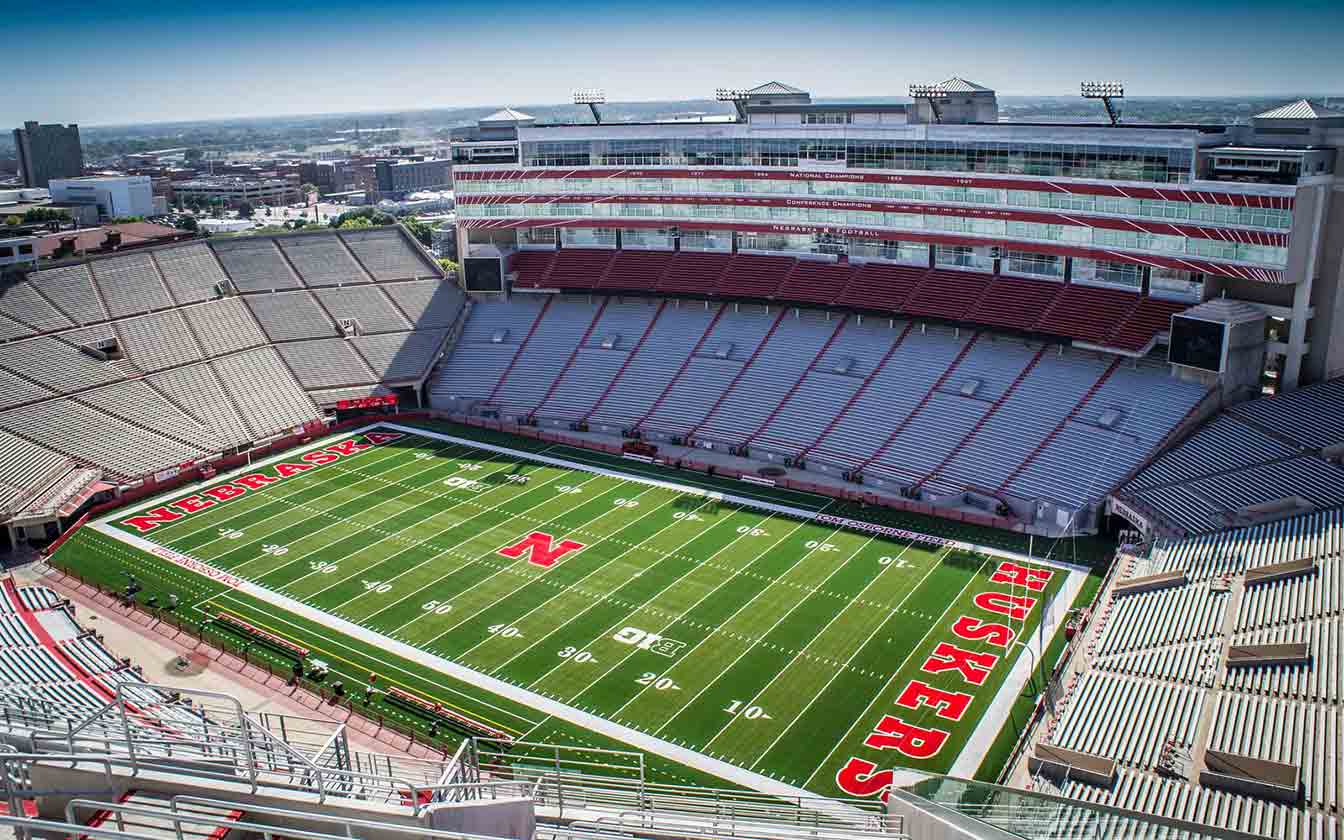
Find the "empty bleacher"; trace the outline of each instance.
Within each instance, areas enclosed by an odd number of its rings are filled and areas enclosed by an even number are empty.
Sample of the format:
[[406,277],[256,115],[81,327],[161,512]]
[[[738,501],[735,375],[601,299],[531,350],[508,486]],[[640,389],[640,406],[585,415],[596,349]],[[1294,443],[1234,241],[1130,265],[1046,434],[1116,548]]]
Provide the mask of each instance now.
[[1282,509],[1286,515],[1303,508],[1327,509],[1344,504],[1344,468],[1327,457],[1327,450],[1344,442],[1344,430],[1338,419],[1344,411],[1344,378],[1299,389],[1291,394],[1247,401],[1233,406],[1159,457],[1117,490],[1120,498],[1150,513],[1170,533],[1198,534],[1246,523],[1252,508],[1292,501]]
[[421,379],[427,374],[447,336],[447,332],[443,330],[419,330],[421,331],[360,336],[350,339],[350,343],[372,370],[376,380],[387,382],[404,382]]
[[202,243],[192,243],[175,247],[156,249],[150,252],[171,294],[179,305],[213,299],[219,295],[219,289],[228,279],[210,248]]
[[141,380],[130,380],[80,393],[76,398],[80,402],[143,429],[195,447],[202,455],[225,448],[207,428],[198,422]]
[[366,272],[378,281],[431,278],[437,278],[441,276],[436,266],[432,265],[405,231],[398,227],[378,229],[339,231],[339,237],[350,249]]
[[361,333],[395,332],[407,330],[412,327],[383,293],[380,285],[362,285],[339,288],[318,289],[313,293],[330,315],[338,320],[348,318],[357,320]]
[[195,364],[149,376],[145,382],[212,432],[213,436],[225,447],[235,447],[252,440],[252,433],[243,421],[234,405],[209,365]]
[[85,354],[71,344],[52,337],[41,336],[0,346],[0,368],[64,394],[121,379],[123,375],[114,365]]
[[111,257],[90,264],[92,275],[111,318],[122,318],[131,315],[164,309],[173,305],[153,259],[147,252],[134,252],[124,255]]
[[350,341],[340,338],[330,338],[286,343],[278,346],[277,350],[306,390],[369,383],[375,380],[374,374],[354,350]]
[[589,422],[609,432],[634,427],[672,436],[691,435],[725,445],[743,444],[841,469],[861,468],[872,479],[919,484],[941,496],[975,486],[992,491],[1002,485],[1024,498],[1043,498],[1074,510],[1096,501],[1139,464],[1204,395],[1202,387],[1173,379],[1158,367],[1117,365],[1109,358],[983,334],[977,338],[930,324],[917,329],[880,319],[851,317],[843,325],[822,313],[757,305],[613,300],[564,295],[552,298],[547,315],[531,296],[478,305],[466,322],[464,334],[431,388],[436,399],[458,406],[489,402],[506,416]]
[[415,329],[449,328],[456,323],[465,304],[465,296],[461,290],[452,284],[434,280],[403,282],[381,284],[381,288],[389,296]]
[[617,252],[604,274],[598,278],[595,286],[599,289],[627,291],[650,291],[655,288],[660,279],[674,261],[674,253],[666,251],[652,251],[622,250]]
[[328,235],[317,234],[286,237],[279,237],[274,240],[307,287],[332,286],[353,283],[368,282],[368,277],[339,239]]
[[[1176,541],[1158,540],[1149,553],[1124,567],[1119,582],[1179,570],[1185,582],[1137,594],[1104,593],[1080,676],[1059,704],[1063,711],[1046,725],[1046,742],[1116,760],[1121,765],[1114,785],[1066,780],[1057,791],[1066,796],[1280,840],[1338,837],[1341,788],[1339,738],[1344,722],[1338,701],[1344,690],[1340,665],[1338,618],[1344,574],[1344,510],[1336,509],[1264,525]],[[1206,776],[1210,752],[1286,765],[1300,775],[1300,793],[1273,800],[1252,785],[1233,790]],[[1229,664],[1233,647],[1306,644],[1305,661]],[[1254,573],[1304,559],[1310,562],[1309,570],[1263,582],[1252,579]]]
[[200,349],[181,312],[176,309],[122,320],[114,324],[120,348],[139,370],[147,373],[202,360]]
[[264,295],[248,295],[243,298],[270,340],[274,342],[337,336],[339,331],[310,291],[305,290]]
[[239,291],[245,293],[299,288],[302,284],[281,254],[273,238],[238,237],[213,241],[209,244],[223,268]]
[[89,324],[107,320],[108,316],[94,289],[90,271],[86,264],[78,264],[49,269],[30,274],[27,279],[45,298],[57,307],[70,320],[78,324]]
[[786,276],[775,294],[779,299],[826,305],[834,303],[860,268],[852,264],[807,260],[798,260],[796,265]]
[[266,344],[268,340],[256,320],[240,298],[227,298],[181,309],[204,352],[211,357]]
[[592,289],[611,264],[615,254],[613,250],[589,249],[561,249],[556,255],[548,274],[547,286],[564,289]]
[[[319,411],[272,347],[262,347],[215,359],[210,363],[244,421],[253,432],[253,440],[258,440],[299,427],[304,423],[319,417]],[[265,389],[256,387],[257,383],[266,383]]]
[[50,397],[58,393],[53,390],[42,385],[19,376],[0,367],[0,409]]
[[0,288],[0,311],[12,322],[6,328],[7,335],[11,337],[72,327],[74,323],[57,309],[38,292],[35,286],[25,281],[13,283]]

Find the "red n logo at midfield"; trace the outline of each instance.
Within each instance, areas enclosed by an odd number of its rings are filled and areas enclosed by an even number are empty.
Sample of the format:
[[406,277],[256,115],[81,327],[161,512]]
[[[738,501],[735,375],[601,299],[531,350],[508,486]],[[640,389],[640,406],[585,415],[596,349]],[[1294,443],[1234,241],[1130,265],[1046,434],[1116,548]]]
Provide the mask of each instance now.
[[552,535],[542,532],[534,532],[518,542],[499,550],[498,554],[510,558],[517,558],[527,554],[530,563],[544,567],[550,567],[559,559],[566,555],[584,548],[584,544],[567,539],[556,543]]

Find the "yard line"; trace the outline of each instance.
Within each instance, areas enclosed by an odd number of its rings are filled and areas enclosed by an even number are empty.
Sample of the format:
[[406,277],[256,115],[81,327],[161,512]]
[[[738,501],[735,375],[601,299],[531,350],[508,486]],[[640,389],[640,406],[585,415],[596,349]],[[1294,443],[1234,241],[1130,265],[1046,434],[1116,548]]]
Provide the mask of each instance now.
[[[735,572],[719,586],[708,592],[689,608],[676,618],[664,625],[663,630],[667,629],[683,618],[698,606],[706,599],[721,589],[734,579],[752,566],[764,555],[795,535],[805,525],[814,524],[812,520],[800,520],[796,527],[756,555],[752,560],[741,569]],[[643,686],[625,703],[611,714],[609,718],[614,720],[625,708],[637,699],[647,690],[649,686]],[[717,631],[711,631],[683,656],[680,661],[685,661]],[[806,555],[801,556],[787,569],[782,573],[780,577],[792,570]],[[724,625],[746,606],[745,603],[742,608],[738,609],[723,622]],[[633,648],[622,661],[623,662],[635,653]],[[595,682],[574,696],[577,697],[590,688]],[[754,601],[756,596],[750,600]],[[807,554],[811,553],[810,549]]]
[[[743,706],[754,705],[756,700],[790,667],[801,657],[805,656],[808,649],[835,621],[879,579],[892,564],[882,568],[862,590],[839,609],[813,637],[800,647],[797,653],[771,679],[767,684],[754,694]],[[743,658],[753,650],[782,622],[807,600],[806,596],[792,607],[768,630],[761,635],[711,682],[716,682]],[[823,589],[830,578],[842,570],[873,543],[876,537],[872,536],[847,557],[843,563],[816,586],[818,590]],[[707,749],[737,718],[730,717],[723,727],[702,746]]]
[[[422,587],[419,592],[429,589],[462,569],[496,555],[499,550],[508,546],[512,542],[506,542],[469,560],[446,574],[440,576]],[[541,501],[522,512],[514,514],[508,519],[480,533],[488,533],[513,522],[537,507],[555,501],[555,496]],[[582,499],[554,516],[540,523],[542,525],[548,525],[565,516],[594,499]],[[364,617],[361,623],[367,624],[372,618],[393,607],[402,604],[417,593],[412,593],[397,600]],[[425,616],[418,615],[389,631],[379,631],[385,635],[392,636]],[[600,493],[595,498],[600,498],[608,493],[616,491],[628,483],[623,481],[619,484]],[[501,572],[513,563],[506,565],[476,584],[478,586]],[[581,486],[598,477],[596,475],[577,486]],[[450,602],[463,593],[458,593],[447,600]],[[590,520],[588,524],[596,520]],[[612,510],[618,509],[613,506]],[[440,556],[445,552],[441,552]]]
[[[748,535],[745,533],[740,533],[726,544],[703,561],[697,563],[685,573],[668,582],[668,584],[637,606],[628,610],[621,619],[617,623],[610,625],[604,630],[589,639],[582,645],[575,645],[581,649],[591,645],[598,640],[605,638],[612,629],[621,626],[625,626],[624,622],[629,620],[633,616],[642,610],[673,586],[678,584],[695,571],[703,567],[723,552],[727,550],[739,540]],[[623,664],[635,651],[630,651],[620,658],[610,667],[577,693],[570,698],[570,702],[587,691],[609,674],[623,665]],[[710,532],[715,527],[721,524],[731,524],[733,520],[731,516],[744,509],[738,505],[732,512],[728,518],[701,531],[677,549],[679,550],[688,544]],[[555,665],[529,684],[529,688],[537,685],[565,663],[562,662]],[[773,514],[768,514],[764,519],[760,520],[759,525],[751,527],[759,527],[772,520]],[[754,563],[755,557],[743,569],[733,573],[727,580],[731,580],[740,572]],[[692,609],[702,601],[704,597],[707,597],[720,587],[716,587],[696,602],[691,608]],[[549,636],[565,626],[578,617],[576,616],[564,624],[547,634]],[[491,675],[497,674],[508,663],[506,662],[491,671]],[[544,636],[543,639],[539,639],[527,648],[529,650],[545,638]],[[668,626],[680,618],[679,616],[671,621]],[[517,656],[510,658],[509,662],[518,657]]]
[[[211,559],[213,564],[234,551],[239,551],[268,537],[291,528],[298,527],[312,520],[333,515],[331,511],[347,504],[354,504],[365,498],[360,495],[329,510],[321,510],[291,521],[259,538],[254,538],[244,545]],[[410,494],[427,490],[427,486],[414,487],[375,503],[361,510],[360,513],[368,513],[384,505],[397,501]],[[328,543],[320,547],[312,549],[262,573],[263,576],[273,574],[296,563],[317,552],[327,548],[334,543]],[[398,481],[383,480],[385,484],[400,486],[400,482],[441,469],[449,464],[431,464],[424,468],[400,477]],[[339,537],[336,542],[377,527],[378,522],[359,527],[354,531]],[[260,554],[228,569],[233,573],[252,562],[262,559],[268,555]],[[368,481],[382,480],[370,477],[347,486],[353,487]],[[298,537],[300,541],[314,534],[317,530],[310,530]],[[307,503],[293,503],[293,508],[288,512],[293,513],[294,509],[306,507]],[[458,464],[456,469],[449,476],[463,470]],[[289,583],[293,584],[303,579],[304,576]],[[428,504],[431,499],[419,504]]]
[[[396,574],[381,582],[390,583],[402,577],[415,571],[439,558],[452,552],[464,543],[496,528],[512,522],[517,519],[525,517],[528,512],[544,504],[554,501],[555,496],[541,500],[520,512],[512,514],[508,519],[485,531],[475,533],[459,541],[449,548],[443,549],[421,562]],[[468,519],[440,531],[436,536],[479,517],[521,497],[532,490],[543,488],[565,476],[570,473],[561,473],[518,494],[511,496],[479,512]],[[376,568],[383,563],[388,562],[410,551],[414,551],[430,542],[435,537],[430,537],[376,564],[371,568]],[[357,593],[357,595],[327,610],[329,612],[336,612],[353,602],[364,593]],[[454,573],[478,561],[481,558],[472,557],[467,559],[464,563],[454,569]],[[403,598],[387,606],[391,607],[406,599]],[[364,569],[360,574],[367,574],[371,569]],[[372,613],[365,621],[370,617],[378,613]]]
[[972,584],[980,572],[991,562],[991,558],[987,558],[968,579],[956,596],[948,600],[942,612],[930,625],[928,629],[894,671],[891,676],[875,694],[863,711],[856,719],[854,723],[839,740],[807,778],[802,786],[806,788],[816,776],[827,764],[835,753],[863,723],[878,700],[893,684],[905,666],[935,630],[940,627],[941,620]]
[[[314,651],[322,653],[329,658],[342,662],[354,669],[354,673],[347,673],[348,678],[362,682],[366,675],[363,668],[341,655],[322,650],[322,646],[342,648],[353,656],[376,660],[377,649],[361,650],[332,636],[322,636],[313,647]],[[433,682],[434,688],[457,695],[473,703],[514,719],[535,726],[538,722],[518,713],[499,706],[480,696],[471,694],[441,682]],[[410,681],[427,682],[434,674],[413,671],[386,660],[378,660],[378,673],[398,672]],[[267,614],[267,621],[290,625],[300,638],[313,632],[288,617],[290,613]],[[238,597],[227,591],[212,597],[232,601],[249,610],[257,610],[256,604]],[[495,694],[487,690],[486,695]],[[358,639],[350,635],[351,640]]]
[[[524,621],[531,615],[549,604],[557,598],[571,591],[594,574],[604,569],[605,565],[596,568],[582,578],[567,586],[562,588],[555,594],[524,614],[513,619],[513,623]],[[498,666],[491,670],[491,674],[499,673],[498,671],[519,656],[531,649],[543,639],[566,626],[576,619],[581,612],[573,616],[554,629],[542,635],[543,636],[527,646]],[[659,558],[655,560],[653,565],[656,565],[669,554],[679,551],[691,542],[710,529],[706,529],[706,531],[702,531],[689,538],[670,552],[660,554]],[[641,569],[628,577],[624,581],[612,587],[611,591],[617,591],[635,577],[643,574],[647,569]],[[681,520],[674,519],[669,523],[658,530],[658,531],[646,538],[646,541],[654,538],[668,529],[678,524]],[[487,637],[461,653],[457,657],[465,661],[466,656],[482,644],[489,640],[492,636]],[[642,544],[633,544],[611,560],[613,561],[641,548]],[[654,510],[660,510],[667,505],[679,500],[685,497],[679,496],[673,496],[667,503]],[[710,499],[705,499],[693,510],[698,511],[709,503]],[[431,644],[440,637],[436,637],[427,644]],[[439,636],[445,635],[448,631],[446,631]],[[479,613],[472,618],[479,616]],[[456,629],[456,626],[450,629]],[[483,608],[480,612],[484,612]],[[459,622],[459,626],[463,622]],[[622,533],[618,531],[617,534]]]
[[[217,528],[228,523],[253,514],[262,506],[273,503],[284,504],[305,490],[325,487],[329,484],[334,485],[331,489],[301,503],[292,503],[291,507],[254,521],[242,523],[244,528],[254,528],[282,516],[291,514],[294,507],[313,504],[335,493],[371,481],[378,481],[383,473],[368,475],[357,469],[343,470],[333,464],[330,477],[325,476],[315,483],[296,482],[297,489],[292,492],[267,495],[259,492],[249,498],[259,500],[259,504],[235,511],[227,507],[231,515],[221,520],[214,521],[203,527],[174,537],[166,541],[163,545],[170,547],[211,528]],[[222,535],[191,548],[191,552],[198,552],[226,538]],[[351,474],[363,476],[354,481],[343,483],[337,480]],[[365,469],[394,460],[387,458],[374,460]],[[450,445],[433,449],[433,455],[456,447]],[[282,529],[276,529],[266,533],[268,535]]]
[[[544,571],[527,579],[512,591],[504,595],[425,642],[425,646],[431,645],[439,639],[507,599],[512,597],[530,584],[538,581],[545,575]],[[520,620],[566,592],[571,591],[588,578],[604,569],[606,565],[625,556],[638,548],[638,544],[633,544],[572,583],[560,588],[555,594],[516,620]],[[617,536],[632,526],[642,524],[641,520],[647,517],[680,499],[680,496],[672,496],[662,504],[642,516],[640,520],[636,520],[584,547],[591,548]],[[646,538],[651,539],[675,524],[675,520]],[[580,534],[586,526],[582,526],[570,533]],[[464,658],[468,650],[458,655],[459,659]],[[485,640],[470,648],[473,649]]]
[[[768,629],[752,642],[726,667],[710,680],[688,701],[670,717],[652,734],[656,735],[664,729],[734,666],[801,606],[809,597],[803,596],[776,620]],[[829,580],[845,568],[852,559],[874,541],[875,537],[869,537],[862,545],[853,552],[818,584],[816,589],[821,590]],[[725,626],[743,609],[772,588],[773,583],[765,587],[731,616],[721,626]],[[784,574],[790,571],[817,549],[819,545],[805,552]],[[824,540],[817,540],[819,544],[826,542],[842,530],[838,527]],[[776,581],[783,578],[782,574]]]
[[[306,599],[311,601],[332,588],[348,582],[356,577],[369,574],[373,570],[385,563],[389,562],[405,553],[414,549],[450,530],[461,525],[464,521],[458,521],[438,530],[433,534],[423,539],[416,541],[410,546],[370,566],[364,566],[357,571],[307,596]],[[480,498],[480,494],[472,495],[471,491],[467,490],[465,495],[450,505],[434,512],[429,516],[390,535],[385,540],[412,528],[419,527],[428,519],[443,513],[455,510],[464,505],[473,506],[473,500]],[[484,474],[480,478],[485,479],[511,467],[515,463],[504,462],[496,469]],[[488,512],[523,493],[512,495],[495,505],[481,512]],[[353,598],[334,607],[328,611],[336,612]],[[470,519],[480,515],[480,512],[466,518]],[[390,582],[401,575],[391,578],[383,582]],[[471,538],[468,537],[455,545],[454,547]],[[543,482],[537,487],[544,487],[548,482]],[[499,489],[510,489],[502,485]],[[538,472],[543,466],[538,465]],[[526,487],[525,485],[515,485]]]
[[[861,644],[856,647],[854,651],[843,664],[808,702],[799,713],[784,726],[780,733],[761,753],[751,766],[753,770],[759,763],[816,702],[840,674],[845,672],[854,660],[891,619],[895,616],[914,593],[923,583],[938,567],[942,554],[937,554],[934,558],[928,569],[920,579],[874,628]],[[898,561],[914,544],[910,543],[894,558]],[[786,671],[787,667],[782,670],[771,680],[771,684]],[[753,699],[752,703],[771,686],[769,684]],[[874,578],[873,582],[869,586],[877,582],[878,578]],[[894,561],[889,567],[895,565]]]
[[[359,462],[360,466],[343,471],[338,465],[346,462],[338,461],[326,466],[316,466],[321,477],[313,476],[314,481],[295,482],[295,488],[289,492],[264,494],[258,493],[247,496],[238,503],[231,503],[226,508],[218,509],[230,513],[224,519],[214,520],[188,531],[175,531],[169,542],[182,540],[224,524],[244,515],[254,512],[257,506],[254,501],[264,504],[269,501],[294,495],[306,489],[324,486],[339,476],[326,473],[357,472],[377,466],[394,459],[399,455],[405,454],[406,450],[392,446],[380,446],[358,451],[357,455],[372,452],[386,453],[384,457]],[[200,520],[183,520],[181,524],[194,523]],[[304,451],[321,451],[328,446]],[[159,528],[171,528],[175,522]],[[249,471],[243,470],[238,475],[246,475]],[[439,450],[451,447],[443,446]]]

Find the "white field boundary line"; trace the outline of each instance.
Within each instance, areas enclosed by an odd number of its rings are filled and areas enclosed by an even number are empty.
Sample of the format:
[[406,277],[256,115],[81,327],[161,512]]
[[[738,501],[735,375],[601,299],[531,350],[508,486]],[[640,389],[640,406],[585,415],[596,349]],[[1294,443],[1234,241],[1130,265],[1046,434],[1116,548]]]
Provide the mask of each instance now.
[[[1031,675],[1034,666],[1039,670],[1046,664],[1032,660],[1030,649],[1024,649],[1019,654],[1008,675],[962,748],[947,775],[965,778],[974,776],[987,753],[1008,719],[1021,689]],[[1039,618],[1045,624],[1043,631],[1038,631],[1044,649],[1050,644],[1085,582],[1086,574],[1077,570],[1069,573],[1062,585],[1050,602],[1050,613]],[[1044,656],[1045,650],[1035,650],[1036,660]]]
[[389,422],[349,432],[355,434],[377,428],[388,428],[441,441],[466,445],[500,454],[628,481],[666,488],[680,492],[817,522],[823,524],[894,539],[961,549],[1001,558],[1051,567],[1066,571],[1087,572],[1088,568],[1049,558],[1039,558],[1016,552],[889,527],[824,513],[825,509],[814,511],[762,500],[634,474],[630,474],[584,462],[574,461],[538,453],[531,453],[496,445]]
[[530,707],[538,711],[684,765],[692,767],[766,794],[786,798],[800,798],[806,807],[822,811],[831,816],[850,816],[859,821],[870,815],[834,800],[822,799],[806,789],[787,784],[674,744],[498,679],[410,645],[382,635],[251,582],[243,580],[100,521],[91,526],[96,530],[125,544],[211,578],[255,599],[314,623],[331,627],[335,631],[407,660]]

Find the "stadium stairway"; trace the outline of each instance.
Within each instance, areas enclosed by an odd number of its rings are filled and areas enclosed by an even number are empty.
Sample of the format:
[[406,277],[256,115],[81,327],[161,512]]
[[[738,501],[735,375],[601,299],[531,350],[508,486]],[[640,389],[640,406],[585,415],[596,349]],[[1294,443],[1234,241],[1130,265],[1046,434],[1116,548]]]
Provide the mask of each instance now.
[[729,305],[725,303],[719,305],[718,309],[707,325],[704,331],[672,377],[646,412],[631,427],[637,429],[655,413],[667,397],[688,368],[695,357],[716,327]]
[[[167,840],[223,840],[231,830],[228,824],[240,821],[245,814],[242,810],[223,806],[194,803],[174,803],[169,795],[131,789],[117,798],[115,814],[111,809],[96,810],[83,824],[89,828],[111,827],[139,837]],[[181,819],[183,815],[201,817],[212,821],[208,823],[193,824],[189,819]],[[171,816],[174,812],[179,816],[180,822],[175,823]]]
[[875,310],[895,312],[901,311],[912,292],[928,272],[927,268],[869,263],[865,263],[850,279],[845,288],[836,299],[837,304],[862,310]]
[[1042,345],[1035,355],[998,398],[992,403],[988,409],[943,458],[940,462],[914,483],[913,488],[917,489],[936,478],[939,474],[962,450],[966,445],[972,441],[984,426],[1004,404],[1022,382],[1027,378],[1040,362],[1050,345]]
[[912,421],[932,399],[934,395],[951,376],[977,343],[982,334],[978,332],[961,348],[948,367],[931,386],[921,399],[897,425],[873,454],[856,467],[856,471],[861,472],[872,463],[881,463],[880,459]]
[[659,302],[657,309],[635,344],[627,354],[624,360],[612,378],[607,384],[595,402],[579,417],[579,422],[586,422],[607,398],[620,380],[631,363],[644,345],[646,340],[655,327],[668,304],[668,300],[664,299]]
[[1080,398],[1071,411],[1060,420],[1057,424],[1023,460],[1018,466],[1013,469],[995,491],[999,494],[1004,493],[1017,477],[1022,474],[1065,428],[1070,421],[1078,417],[1098,391],[1102,388],[1125,360],[1117,356],[1086,393]]
[[779,313],[755,348],[752,353],[721,392],[700,421],[692,426],[685,435],[688,439],[692,438],[697,431],[707,423],[757,359],[778,329],[780,324],[789,311],[789,307],[781,307]]
[[878,362],[846,402],[811,443],[797,453],[797,458],[802,459],[820,444],[835,428],[850,410],[862,397],[890,359],[902,345],[914,327],[914,322],[908,322],[900,334],[892,343]]
[[786,276],[776,292],[776,298],[786,300],[825,305],[830,305],[836,300],[859,270],[856,265],[805,260],[798,260],[796,265]]
[[675,254],[664,251],[627,251],[623,250],[618,252],[605,271],[596,281],[595,288],[601,290],[636,291],[650,292],[656,288],[664,275],[675,262]]
[[971,321],[997,327],[1029,331],[1064,288],[1063,283],[999,276],[989,283],[979,299],[965,315]]
[[1131,315],[1140,302],[1140,296],[1133,292],[1072,284],[1065,286],[1049,308],[1033,326],[1035,330],[1074,338],[1100,345]]
[[903,306],[904,311],[912,315],[939,318],[951,321],[966,321],[968,312],[976,305],[993,277],[979,273],[953,271],[936,269],[928,273],[912,291]]
[[849,321],[850,316],[848,313],[840,318],[835,329],[808,365],[793,384],[757,428],[748,435],[742,442],[742,446],[749,446],[752,442],[775,418],[801,387],[809,374],[815,369],[817,365],[839,336]]
[[542,396],[529,411],[529,415],[535,414],[550,398],[555,392],[566,374],[571,368],[581,349],[585,347],[612,298],[608,297],[603,297],[590,323],[574,346],[564,364]]
[[535,333],[555,299],[553,296],[547,296],[540,310],[507,366],[505,367],[486,400],[487,403],[493,403],[496,397]]
[[705,295],[717,288],[719,279],[723,276],[730,262],[721,255],[695,252],[679,252],[655,286],[655,291],[666,294],[694,294]]

